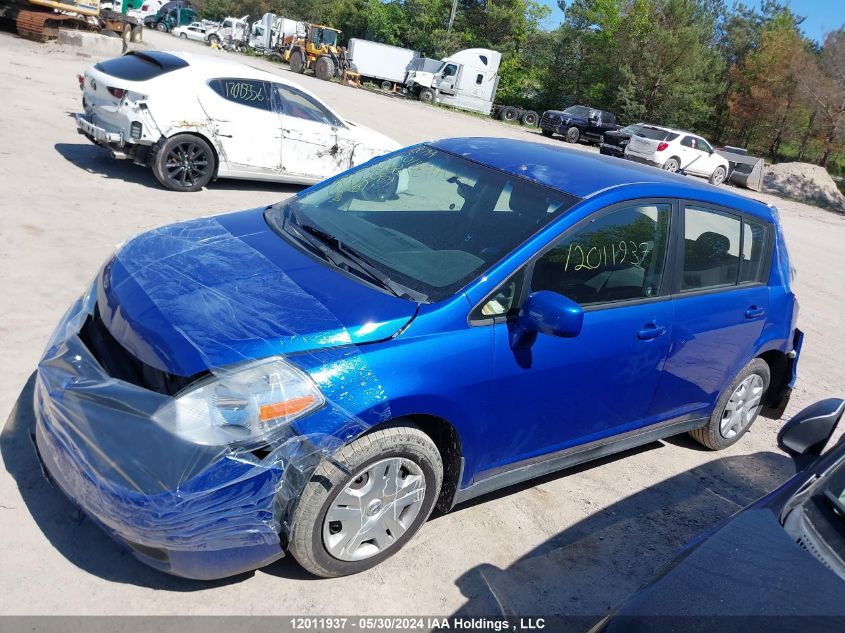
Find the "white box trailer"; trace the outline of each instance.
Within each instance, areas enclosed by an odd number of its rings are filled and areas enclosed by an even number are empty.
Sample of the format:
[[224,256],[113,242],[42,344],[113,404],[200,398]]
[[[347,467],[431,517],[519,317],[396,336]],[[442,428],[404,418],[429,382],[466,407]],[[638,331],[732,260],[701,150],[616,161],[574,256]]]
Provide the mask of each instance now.
[[420,57],[420,53],[414,50],[393,46],[356,38],[351,38],[349,42],[347,53],[354,64],[357,72],[364,78],[376,80],[385,89],[391,89],[394,84],[404,84],[407,72],[414,66],[415,60]]

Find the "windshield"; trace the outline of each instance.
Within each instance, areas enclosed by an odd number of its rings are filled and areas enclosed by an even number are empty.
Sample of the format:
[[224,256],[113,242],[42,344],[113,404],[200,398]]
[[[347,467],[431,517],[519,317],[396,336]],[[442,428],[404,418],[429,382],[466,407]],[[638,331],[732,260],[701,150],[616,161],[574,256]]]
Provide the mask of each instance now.
[[287,218],[295,218],[296,223],[328,236],[394,282],[412,290],[424,301],[435,302],[451,295],[498,261],[542,227],[571,207],[579,198],[544,187],[526,179],[498,171],[426,145],[419,145],[366,165],[304,191],[287,204],[273,206],[266,214],[269,223],[284,236]]
[[563,111],[563,113],[574,117],[588,118],[591,111],[591,109],[584,106],[571,106]]
[[640,130],[642,126],[635,124],[625,126],[620,132],[632,135],[637,134]]

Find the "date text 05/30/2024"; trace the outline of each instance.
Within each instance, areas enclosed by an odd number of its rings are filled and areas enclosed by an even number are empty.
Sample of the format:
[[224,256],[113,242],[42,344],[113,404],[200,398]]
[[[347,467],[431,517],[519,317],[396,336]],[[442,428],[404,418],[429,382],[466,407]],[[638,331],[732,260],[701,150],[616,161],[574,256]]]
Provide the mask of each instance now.
[[537,631],[545,629],[545,618],[519,618],[515,620],[494,619],[479,617],[375,617],[315,617],[295,617],[290,619],[291,629],[296,630],[327,631],[332,630],[409,631],[453,630],[478,631]]

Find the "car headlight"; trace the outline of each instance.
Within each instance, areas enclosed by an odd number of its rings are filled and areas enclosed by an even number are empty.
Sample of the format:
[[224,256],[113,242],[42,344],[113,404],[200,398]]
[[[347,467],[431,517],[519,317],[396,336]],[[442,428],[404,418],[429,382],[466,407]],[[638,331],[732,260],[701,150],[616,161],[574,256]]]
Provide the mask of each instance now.
[[283,433],[290,422],[319,408],[325,403],[325,398],[309,376],[280,358],[272,358],[242,365],[199,381],[175,397],[157,411],[153,418],[155,422],[182,438],[198,444],[216,446],[232,444],[243,445],[260,445]]

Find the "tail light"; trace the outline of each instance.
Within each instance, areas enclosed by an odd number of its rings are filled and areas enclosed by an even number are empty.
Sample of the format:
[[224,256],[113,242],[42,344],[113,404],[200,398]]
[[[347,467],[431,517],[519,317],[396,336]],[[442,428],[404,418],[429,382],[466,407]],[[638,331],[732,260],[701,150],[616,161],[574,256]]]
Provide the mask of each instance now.
[[124,89],[109,87],[107,87],[108,92],[114,97],[121,100],[126,93],[126,90]]
[[657,152],[663,151],[669,147],[668,143],[666,142],[659,142],[656,149]]
[[80,74],[76,77],[78,78],[79,86],[80,90],[84,90],[84,87],[85,79],[83,75]]

